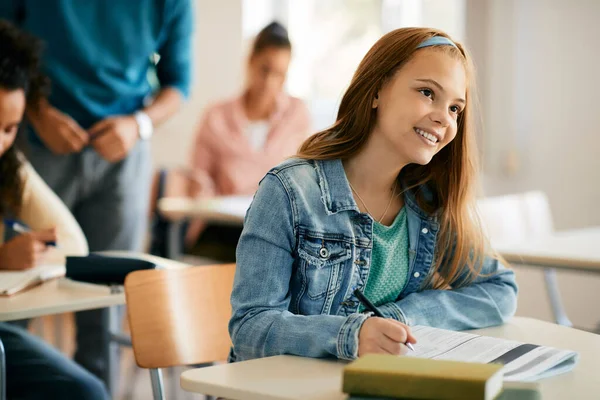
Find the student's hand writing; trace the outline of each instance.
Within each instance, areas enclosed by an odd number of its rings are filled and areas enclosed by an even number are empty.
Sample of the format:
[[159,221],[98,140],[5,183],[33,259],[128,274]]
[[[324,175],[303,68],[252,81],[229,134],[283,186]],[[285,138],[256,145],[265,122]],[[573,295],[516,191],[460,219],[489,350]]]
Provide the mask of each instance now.
[[48,249],[47,242],[56,242],[57,239],[56,230],[54,228],[46,230],[21,234],[0,246],[0,269],[17,270],[22,270],[32,268],[39,262],[43,261]]
[[388,354],[398,355],[405,354],[408,350],[405,344],[407,342],[415,344],[416,340],[412,334],[408,326],[395,320],[375,317],[370,317],[365,320],[359,332],[359,344],[358,357],[371,353]]
[[89,137],[85,130],[71,117],[46,103],[40,106],[38,110],[29,114],[28,115],[38,136],[51,151],[56,154],[63,154],[76,153],[82,150],[89,142]]
[[126,157],[130,150],[133,148],[139,137],[139,128],[134,116],[116,116],[107,118],[93,125],[89,130],[92,145],[99,154],[106,160],[110,162],[116,162],[121,160]]

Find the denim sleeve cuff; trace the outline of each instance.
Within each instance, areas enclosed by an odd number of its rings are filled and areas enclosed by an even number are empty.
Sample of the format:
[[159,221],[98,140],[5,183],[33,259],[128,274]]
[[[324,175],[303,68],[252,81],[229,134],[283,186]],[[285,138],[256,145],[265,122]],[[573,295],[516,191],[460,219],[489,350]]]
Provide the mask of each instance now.
[[358,335],[363,323],[370,316],[367,314],[356,313],[350,315],[341,327],[338,335],[337,348],[338,358],[348,360],[355,360],[358,356]]
[[412,325],[404,313],[396,303],[390,302],[379,307],[379,309],[385,317],[394,319],[398,321],[407,325]]

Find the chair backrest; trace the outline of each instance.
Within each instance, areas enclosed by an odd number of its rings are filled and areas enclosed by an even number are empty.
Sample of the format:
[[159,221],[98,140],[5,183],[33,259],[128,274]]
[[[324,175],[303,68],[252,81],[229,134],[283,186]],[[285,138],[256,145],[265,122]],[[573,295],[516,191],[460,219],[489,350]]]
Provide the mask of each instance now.
[[231,315],[230,296],[232,290],[235,268],[235,264],[216,265],[195,267],[176,270],[153,270],[137,271],[128,275],[125,281],[125,290],[133,350],[137,365],[143,368],[164,368],[173,366],[205,363],[226,360],[231,344],[227,327]]
[[516,194],[478,199],[478,207],[483,226],[492,243],[519,242],[545,236],[553,232],[553,226],[552,215],[547,197],[544,192],[535,191]]

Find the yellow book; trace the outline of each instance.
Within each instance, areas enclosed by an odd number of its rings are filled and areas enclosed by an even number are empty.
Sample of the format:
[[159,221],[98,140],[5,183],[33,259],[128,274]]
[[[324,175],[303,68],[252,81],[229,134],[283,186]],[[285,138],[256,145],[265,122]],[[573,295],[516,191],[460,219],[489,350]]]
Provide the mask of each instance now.
[[412,399],[469,400],[490,400],[496,398],[502,391],[503,374],[502,369],[504,365],[475,363],[426,359],[388,355],[379,355],[371,354],[364,356],[349,364],[344,368],[343,379],[343,391],[354,396],[386,397]]

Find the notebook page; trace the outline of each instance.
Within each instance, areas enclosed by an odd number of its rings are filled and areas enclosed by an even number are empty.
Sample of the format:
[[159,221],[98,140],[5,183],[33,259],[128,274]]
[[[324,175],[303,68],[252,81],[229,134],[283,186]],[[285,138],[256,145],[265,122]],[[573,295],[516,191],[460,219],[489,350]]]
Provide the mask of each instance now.
[[10,295],[18,292],[34,284],[66,275],[66,269],[64,265],[50,264],[37,266],[31,269],[19,271],[12,271],[0,270],[0,295]]
[[417,339],[414,352],[409,352],[407,356],[445,360],[487,363],[500,363],[504,365],[504,379],[514,381],[529,381],[564,372],[572,369],[577,359],[577,353],[569,350],[564,350],[496,338],[423,326],[415,326],[410,328]]

